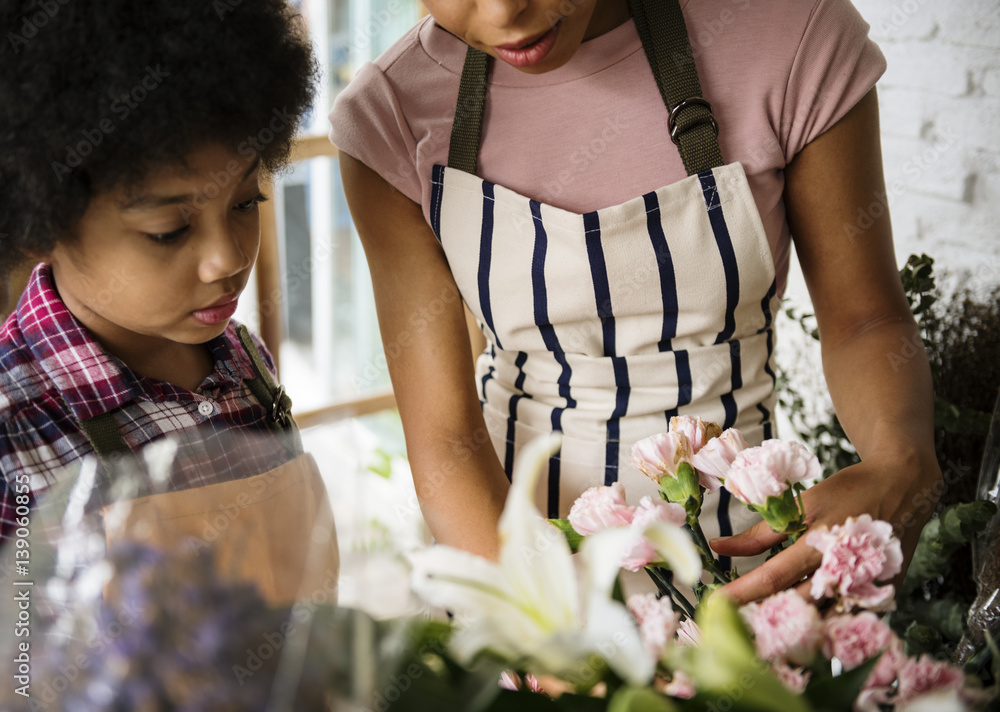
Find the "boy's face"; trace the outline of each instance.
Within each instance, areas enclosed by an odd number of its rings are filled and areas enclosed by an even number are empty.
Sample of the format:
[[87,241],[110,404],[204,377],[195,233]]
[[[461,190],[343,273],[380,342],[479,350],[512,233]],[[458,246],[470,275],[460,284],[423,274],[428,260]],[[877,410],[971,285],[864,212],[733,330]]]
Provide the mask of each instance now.
[[93,199],[73,236],[59,242],[47,259],[52,263],[56,288],[72,313],[111,351],[128,361],[128,355],[206,342],[224,332],[255,261],[260,243],[258,164],[256,157],[232,154],[217,146],[210,146],[188,155],[187,168],[156,170],[139,186],[102,193]]
[[467,43],[527,73],[542,73],[558,68],[570,60],[582,41],[598,36],[625,22],[630,16],[627,0],[424,0],[424,4],[437,23]]

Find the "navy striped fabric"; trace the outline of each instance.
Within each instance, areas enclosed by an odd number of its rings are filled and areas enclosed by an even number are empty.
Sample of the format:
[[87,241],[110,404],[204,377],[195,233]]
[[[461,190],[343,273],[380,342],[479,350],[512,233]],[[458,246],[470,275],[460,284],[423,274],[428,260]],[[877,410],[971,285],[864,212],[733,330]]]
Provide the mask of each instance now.
[[[541,206],[538,201],[530,200],[529,205],[534,227],[534,241],[531,271],[533,297],[534,319],[546,347],[553,355],[562,368],[558,381],[559,394],[566,402],[566,408],[572,408],[577,405],[570,392],[571,370],[554,328],[549,319],[547,287],[545,280],[545,266],[548,238],[541,216]],[[558,517],[560,473],[560,461],[558,453],[550,458],[547,503],[548,515],[551,519]],[[564,407],[554,407],[551,414],[551,427],[553,432],[561,432]],[[513,436],[508,443],[509,448],[513,448]]]
[[482,221],[479,260],[479,294],[483,320],[492,333],[494,342],[499,349],[503,348],[494,325],[490,292],[490,275],[493,247],[493,222],[495,201],[494,196],[494,184],[483,180],[482,185],[483,202],[482,207]]
[[735,332],[735,311],[739,302],[740,282],[738,265],[730,234],[725,220],[714,174],[710,170],[698,174],[702,188],[709,219],[723,263],[726,285],[727,302],[724,329],[717,335],[716,343],[720,344],[732,338]]
[[431,226],[434,233],[437,238],[439,243],[442,241],[441,232],[441,207],[443,199],[443,190],[444,184],[445,166],[441,165],[434,165],[432,173],[432,193],[430,210]]

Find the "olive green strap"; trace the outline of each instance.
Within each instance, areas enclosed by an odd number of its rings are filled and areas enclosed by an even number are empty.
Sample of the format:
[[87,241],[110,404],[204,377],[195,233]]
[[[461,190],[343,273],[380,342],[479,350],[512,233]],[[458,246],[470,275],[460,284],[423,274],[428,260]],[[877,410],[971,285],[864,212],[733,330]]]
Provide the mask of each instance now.
[[447,166],[475,174],[480,143],[482,122],[486,93],[492,61],[492,57],[470,46],[467,51],[460,83],[455,115],[452,128]]
[[718,128],[710,105],[703,97],[683,16],[678,0],[629,0],[635,25],[662,98],[669,113],[668,126],[672,140],[677,144],[688,175],[724,165],[717,140]]
[[[691,175],[724,164],[717,141],[718,127],[708,101],[703,98],[683,17],[678,0],[630,0],[631,11],[650,66],[668,112],[668,128],[671,138],[677,145],[687,173]],[[475,174],[481,137],[482,120],[492,57],[470,46],[467,51],[460,84],[449,149],[448,166],[470,173]]]
[[79,421],[79,425],[100,458],[106,461],[112,456],[131,453],[131,449],[123,438],[111,413],[107,412],[89,419]]
[[239,339],[252,364],[257,378],[243,380],[255,397],[267,411],[266,419],[269,426],[281,434],[285,434],[288,438],[282,438],[283,444],[292,455],[296,456],[302,452],[301,442],[296,425],[291,415],[292,400],[285,392],[284,386],[276,384],[267,367],[246,326],[241,324],[235,328]]

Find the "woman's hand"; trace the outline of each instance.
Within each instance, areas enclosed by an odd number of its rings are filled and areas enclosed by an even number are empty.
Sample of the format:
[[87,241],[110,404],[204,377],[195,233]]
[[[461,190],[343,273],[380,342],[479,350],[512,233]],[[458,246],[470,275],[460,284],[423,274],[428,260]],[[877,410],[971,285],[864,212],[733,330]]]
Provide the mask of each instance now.
[[[929,518],[945,486],[934,458],[901,457],[896,460],[859,463],[844,469],[806,491],[803,496],[809,530],[841,524],[848,518],[864,513],[892,524],[896,535],[901,540],[904,557],[904,569],[893,583],[898,589],[917,543],[921,529]],[[798,584],[801,594],[808,596],[808,582],[802,581],[820,566],[821,556],[817,550],[808,545],[803,537],[780,554],[720,590],[740,604],[754,601]],[[787,537],[774,533],[764,521],[745,531],[730,537],[713,540],[710,545],[718,554],[728,556],[749,556],[761,554]]]

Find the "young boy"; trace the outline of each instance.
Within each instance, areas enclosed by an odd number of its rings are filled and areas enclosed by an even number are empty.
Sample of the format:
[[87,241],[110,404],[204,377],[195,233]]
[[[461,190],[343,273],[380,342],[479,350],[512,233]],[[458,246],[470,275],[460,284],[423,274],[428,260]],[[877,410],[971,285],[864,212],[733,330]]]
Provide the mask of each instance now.
[[[260,177],[284,166],[298,125],[313,99],[316,64],[298,17],[283,0],[208,2],[201,0],[81,0],[73,3],[0,0],[0,24],[7,38],[0,47],[0,195],[0,269],[6,273],[23,260],[40,260],[16,309],[0,330],[0,548],[25,524],[28,509],[46,506],[46,493],[62,478],[75,477],[82,457],[95,451],[105,463],[114,452],[138,450],[169,434],[183,441],[167,483],[140,482],[135,494],[185,491],[249,478],[275,469],[296,453],[286,397],[274,387],[271,361],[260,342],[239,333],[231,320],[259,250]],[[88,502],[89,512],[109,504],[113,483],[100,479]]]

